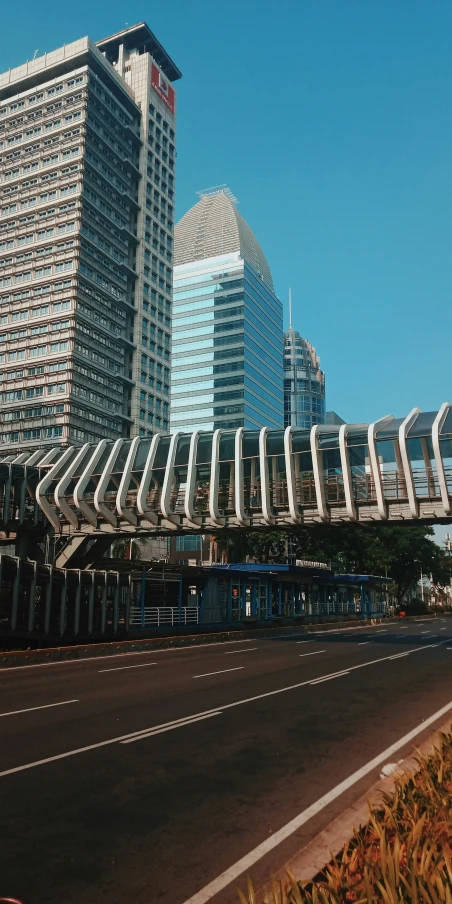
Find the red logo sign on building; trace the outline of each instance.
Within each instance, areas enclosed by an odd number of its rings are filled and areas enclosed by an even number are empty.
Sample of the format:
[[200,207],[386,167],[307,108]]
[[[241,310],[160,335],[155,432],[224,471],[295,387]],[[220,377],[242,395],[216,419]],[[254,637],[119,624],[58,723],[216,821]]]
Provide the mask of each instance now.
[[175,92],[172,86],[164,77],[156,65],[152,62],[151,82],[151,86],[163,102],[174,115],[175,109]]

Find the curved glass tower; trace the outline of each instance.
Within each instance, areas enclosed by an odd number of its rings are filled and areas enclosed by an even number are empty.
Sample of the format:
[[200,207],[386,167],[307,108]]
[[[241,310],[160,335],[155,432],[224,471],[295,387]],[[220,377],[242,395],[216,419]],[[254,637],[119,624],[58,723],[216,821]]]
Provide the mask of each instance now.
[[325,423],[325,376],[320,367],[320,359],[317,355],[314,347],[296,331],[290,326],[284,335],[284,414],[285,426],[294,426],[311,429],[312,425]]
[[284,423],[282,335],[283,331],[282,304],[274,294],[272,277],[266,258],[254,234],[237,209],[236,200],[230,191],[223,186],[201,194],[200,201],[186,213],[175,228],[172,353],[171,432],[239,428],[282,427]]

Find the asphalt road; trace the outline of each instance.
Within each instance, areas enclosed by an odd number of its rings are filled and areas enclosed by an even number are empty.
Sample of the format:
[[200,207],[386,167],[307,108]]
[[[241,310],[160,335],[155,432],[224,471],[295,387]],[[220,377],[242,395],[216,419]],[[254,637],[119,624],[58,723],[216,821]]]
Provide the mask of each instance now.
[[178,904],[236,904],[236,885],[244,886],[248,872],[258,886],[353,801],[378,777],[386,757],[372,768],[371,761],[413,731],[414,740],[401,744],[388,760],[396,762],[448,718],[442,710],[449,704],[452,723],[452,618],[339,630],[328,634],[234,642],[0,671],[0,895],[19,897],[26,904],[124,904]]

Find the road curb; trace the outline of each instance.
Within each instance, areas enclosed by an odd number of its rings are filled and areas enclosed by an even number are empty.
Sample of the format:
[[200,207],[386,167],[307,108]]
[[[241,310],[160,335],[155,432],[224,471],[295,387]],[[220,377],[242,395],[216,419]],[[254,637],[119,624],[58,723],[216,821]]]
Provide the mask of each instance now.
[[[451,716],[422,743],[415,747],[414,752],[403,759],[391,775],[374,783],[365,794],[350,806],[295,855],[283,865],[274,878],[281,878],[284,884],[288,882],[287,871],[291,872],[297,881],[303,883],[311,881],[327,866],[333,856],[337,856],[353,835],[354,829],[365,826],[369,820],[369,803],[373,806],[381,804],[384,794],[389,794],[394,790],[396,779],[408,772],[417,771],[418,752],[425,755],[432,752],[439,733],[452,731]],[[264,904],[266,887],[262,886],[256,897],[257,904]]]
[[0,653],[0,670],[4,668],[31,665],[122,655],[165,649],[200,646],[217,643],[272,637],[296,635],[334,630],[339,626],[345,631],[351,628],[369,626],[371,622],[393,624],[393,620],[376,619],[342,620],[305,625],[287,625],[253,629],[220,631],[214,633],[187,635],[180,635],[104,643],[104,642],[79,645],[42,648],[34,650],[4,651]]

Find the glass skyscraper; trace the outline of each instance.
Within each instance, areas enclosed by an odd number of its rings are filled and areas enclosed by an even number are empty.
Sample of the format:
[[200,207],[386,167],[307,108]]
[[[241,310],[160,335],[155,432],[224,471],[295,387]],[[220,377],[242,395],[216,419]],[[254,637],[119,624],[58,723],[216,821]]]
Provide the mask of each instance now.
[[172,351],[171,432],[239,428],[282,427],[284,422],[282,335],[283,331],[282,304],[274,293],[272,277],[264,254],[255,236],[237,209],[235,198],[227,188],[221,187],[201,194],[201,199],[181,220],[175,230],[173,301],[173,342]]
[[303,428],[311,428],[314,424],[325,424],[325,376],[320,367],[320,359],[311,343],[301,337],[299,333],[291,325],[284,335],[284,416],[285,426],[295,426]]

